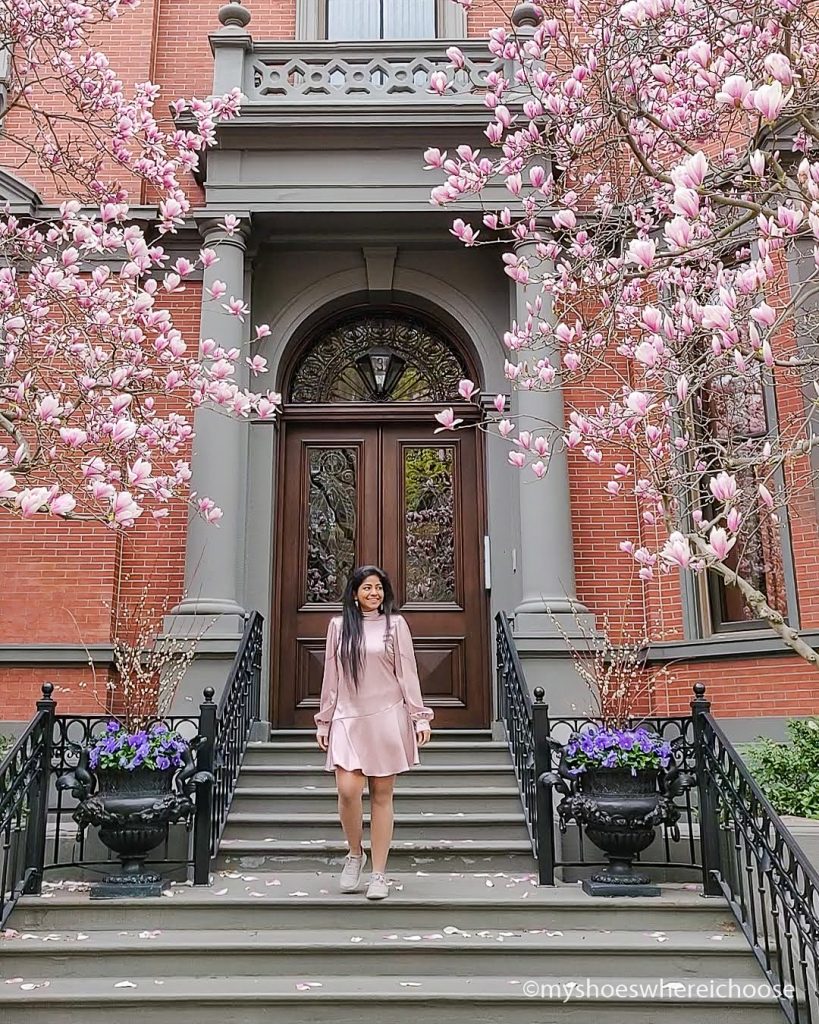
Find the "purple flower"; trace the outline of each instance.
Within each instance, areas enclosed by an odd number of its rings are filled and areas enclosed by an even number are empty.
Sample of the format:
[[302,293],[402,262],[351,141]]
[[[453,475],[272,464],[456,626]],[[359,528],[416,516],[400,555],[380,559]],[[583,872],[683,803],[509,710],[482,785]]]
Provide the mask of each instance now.
[[166,756],[160,754],[156,758],[156,764],[158,769],[163,770],[168,769],[171,765],[170,759]]

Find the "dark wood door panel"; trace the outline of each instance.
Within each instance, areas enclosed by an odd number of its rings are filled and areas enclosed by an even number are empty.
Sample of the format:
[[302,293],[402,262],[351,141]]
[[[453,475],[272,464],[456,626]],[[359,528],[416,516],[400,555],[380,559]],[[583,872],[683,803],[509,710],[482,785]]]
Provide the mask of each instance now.
[[387,417],[381,424],[371,419],[355,423],[285,422],[282,443],[282,480],[277,545],[278,587],[278,643],[272,670],[274,719],[279,726],[312,726],[321,685],[326,628],[331,617],[339,613],[341,590],[351,567],[369,563],[383,565],[395,585],[397,606],[413,631],[422,692],[436,711],[436,727],[477,727],[488,723],[486,608],[481,572],[483,536],[479,457],[474,430],[438,439],[427,421],[398,423]]

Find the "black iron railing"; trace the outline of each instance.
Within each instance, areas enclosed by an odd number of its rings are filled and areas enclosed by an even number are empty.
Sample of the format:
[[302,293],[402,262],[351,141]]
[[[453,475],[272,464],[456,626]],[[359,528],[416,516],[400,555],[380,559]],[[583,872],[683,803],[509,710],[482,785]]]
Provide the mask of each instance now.
[[55,703],[52,698],[53,686],[49,683],[43,686],[43,697],[37,704],[37,712],[28,727],[15,743],[0,765],[0,913],[0,930],[4,927],[19,897],[25,893],[39,893],[41,889],[45,848],[50,752]]
[[197,769],[212,773],[214,782],[201,786],[198,792],[194,844],[194,884],[208,884],[211,859],[215,856],[232,800],[253,723],[259,719],[261,671],[263,642],[263,616],[254,611],[247,621],[243,636],[218,706],[213,701],[214,692],[212,688],[205,689],[205,701],[200,707],[200,733],[205,738],[197,757]]
[[[689,716],[643,718],[639,721],[675,744],[682,769],[696,777],[697,787],[676,798],[681,814],[681,838],[673,839],[669,829],[663,830],[659,859],[638,858],[641,867],[693,870],[701,877],[704,897],[725,897],[788,1020],[795,1024],[819,1024],[819,874],[752,778],[749,771],[712,715],[703,684],[697,683]],[[554,885],[555,869],[592,868],[603,863],[597,850],[584,839],[582,827],[572,823],[558,853],[555,840],[554,808],[537,780],[551,768],[549,738],[563,741],[594,719],[575,717],[551,718],[540,687],[530,695],[506,615],[497,616],[498,705],[507,733],[542,884]]]
[[[559,848],[556,839],[552,787],[539,785],[537,780],[552,769],[551,739],[562,743],[595,719],[581,716],[551,716],[541,687],[536,687],[531,696],[516,649],[508,617],[501,612],[496,618],[497,632],[498,700],[500,715],[506,725],[506,731],[530,831],[540,884],[554,885],[556,868],[567,870],[600,867],[607,863],[601,852],[586,839],[583,826],[575,822],[568,823]],[[681,869],[701,875],[703,871],[696,834],[696,796],[689,790],[675,800],[680,810],[680,839],[673,838],[671,828],[663,826],[660,831],[660,848],[658,857],[637,856],[642,868]],[[681,769],[692,774],[696,771],[693,722],[690,716],[653,717],[638,720],[669,741],[674,741]]]
[[[36,715],[0,765],[0,928],[4,924],[21,895],[40,893],[44,873],[57,869],[81,869],[88,872],[111,870],[111,856],[86,832],[79,833],[72,816],[77,801],[68,790],[56,788],[56,779],[76,768],[81,750],[93,744],[104,731],[111,715],[57,714],[52,683],[44,683]],[[146,862],[165,871],[192,869],[194,884],[209,884],[210,868],[233,796],[240,766],[253,723],[259,716],[263,617],[256,611],[246,617],[244,633],[218,706],[213,702],[214,690],[206,688],[198,716],[163,716],[162,721],[189,740],[199,735],[205,739],[196,752],[197,770],[213,780],[198,783],[191,834],[186,838],[177,832]]]
[[787,1017],[794,1024],[817,1024],[819,1020],[819,874],[750,775],[749,771],[710,712],[710,702],[705,699],[705,686],[697,684],[692,706],[698,755],[705,894],[724,896]]
[[537,779],[551,768],[551,755],[545,738],[548,734],[548,707],[543,703],[544,691],[541,687],[535,688],[533,698],[528,689],[508,618],[501,612],[496,617],[496,645],[498,700],[499,716],[505,724],[508,740],[521,795],[534,855],[537,861],[540,884],[554,885],[555,855],[552,790],[537,784]]

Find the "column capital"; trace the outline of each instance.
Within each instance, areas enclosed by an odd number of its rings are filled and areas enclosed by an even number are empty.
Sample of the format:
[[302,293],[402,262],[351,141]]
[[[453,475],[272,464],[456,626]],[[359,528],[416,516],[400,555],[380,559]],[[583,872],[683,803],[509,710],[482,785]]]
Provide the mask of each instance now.
[[243,212],[234,215],[239,219],[239,223],[231,234],[224,228],[224,214],[220,217],[212,214],[196,218],[197,228],[206,246],[225,245],[232,245],[246,251],[252,228],[249,213]]

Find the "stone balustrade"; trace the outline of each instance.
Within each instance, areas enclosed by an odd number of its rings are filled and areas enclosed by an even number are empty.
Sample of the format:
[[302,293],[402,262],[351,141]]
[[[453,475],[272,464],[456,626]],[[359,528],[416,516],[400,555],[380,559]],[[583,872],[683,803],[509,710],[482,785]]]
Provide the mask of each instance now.
[[[488,51],[484,42],[462,45],[466,60],[463,70],[454,71],[445,53],[445,41],[370,41],[358,43],[255,42],[246,55],[242,88],[250,103],[275,99],[305,104],[340,103],[360,104],[389,102],[396,105],[422,103],[454,104],[473,103],[482,105],[487,75],[500,64]],[[437,71],[445,72],[450,83],[442,98],[430,91],[430,77]]]

